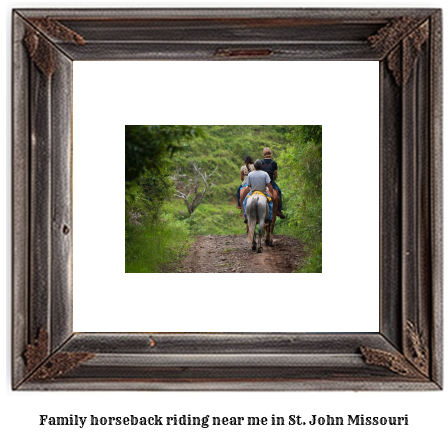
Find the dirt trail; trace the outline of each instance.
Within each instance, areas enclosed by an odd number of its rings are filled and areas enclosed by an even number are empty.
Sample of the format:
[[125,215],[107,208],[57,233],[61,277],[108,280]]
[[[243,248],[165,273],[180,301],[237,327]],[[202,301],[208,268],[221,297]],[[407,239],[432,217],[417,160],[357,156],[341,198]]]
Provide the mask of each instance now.
[[266,273],[270,272],[283,273],[292,273],[303,258],[303,249],[300,242],[291,237],[282,235],[274,235],[274,247],[268,247],[263,243],[263,252],[259,254],[252,250],[246,235],[210,235],[206,236],[198,236],[189,253],[178,272],[193,273]]

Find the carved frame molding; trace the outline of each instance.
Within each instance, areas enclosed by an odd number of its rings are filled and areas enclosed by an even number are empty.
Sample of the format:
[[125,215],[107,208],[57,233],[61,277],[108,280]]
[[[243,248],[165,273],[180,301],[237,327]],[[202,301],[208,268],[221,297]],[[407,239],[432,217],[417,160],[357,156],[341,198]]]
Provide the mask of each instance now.
[[[442,389],[442,61],[441,10],[431,9],[204,9],[76,10],[25,9],[13,11],[13,347],[12,388],[30,390],[72,389],[179,390],[419,390]],[[255,59],[270,61],[295,60],[370,60],[379,61],[380,95],[380,333],[343,334],[267,333],[185,333],[72,333],[72,204],[71,200],[72,64],[73,60],[124,59],[186,59],[221,62]]]

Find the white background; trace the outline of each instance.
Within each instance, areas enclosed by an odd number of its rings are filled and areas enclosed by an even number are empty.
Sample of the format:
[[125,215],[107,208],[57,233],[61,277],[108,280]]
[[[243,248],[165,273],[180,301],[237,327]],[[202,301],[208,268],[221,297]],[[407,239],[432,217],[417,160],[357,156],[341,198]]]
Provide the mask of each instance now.
[[[10,391],[10,340],[11,336],[10,261],[10,226],[10,163],[11,157],[10,148],[6,146],[4,150],[5,176],[5,195],[6,215],[1,218],[6,224],[5,248],[6,263],[2,264],[2,272],[6,281],[4,320],[5,334],[2,352],[3,397],[1,426],[2,436],[15,436],[76,437],[96,437],[100,433],[112,437],[121,437],[125,434],[137,437],[182,435],[187,437],[208,436],[245,436],[270,437],[274,434],[283,437],[328,437],[376,437],[380,435],[387,437],[405,436],[410,437],[434,436],[442,437],[447,435],[446,412],[448,399],[446,391],[433,392],[389,393],[380,392],[288,393],[277,392],[261,393],[229,393],[201,392],[195,393],[99,392],[87,393],[65,392],[36,393],[14,392]],[[39,414],[58,416],[81,415],[114,416],[134,414],[138,416],[158,414],[167,416],[175,413],[196,415],[261,416],[300,414],[306,416],[314,414],[323,415],[344,416],[351,414],[409,416],[411,425],[399,429],[392,427],[357,427],[351,426],[307,428],[297,430],[293,427],[276,428],[268,427],[255,429],[227,427],[208,429],[193,427],[153,429],[140,428],[134,429],[115,427],[103,428],[99,430],[73,427],[38,427]],[[124,7],[139,6],[134,3],[120,4],[98,3],[5,2],[5,85],[6,117],[1,121],[6,135],[6,145],[10,145],[10,8],[15,7],[44,7],[65,6],[69,7],[120,6]],[[244,2],[243,6],[325,6],[411,7],[442,7],[442,2],[344,3],[339,2],[270,4]],[[236,6],[231,4],[218,3],[222,6]],[[170,6],[180,6],[179,2]]]
[[[193,61],[123,62],[74,62],[74,189],[73,236],[74,240],[74,331],[273,332],[377,332],[379,328],[379,125],[379,62],[197,62]],[[323,273],[295,275],[217,274],[124,274],[123,182],[124,170],[124,124],[156,124],[232,125],[237,124],[323,124]]]

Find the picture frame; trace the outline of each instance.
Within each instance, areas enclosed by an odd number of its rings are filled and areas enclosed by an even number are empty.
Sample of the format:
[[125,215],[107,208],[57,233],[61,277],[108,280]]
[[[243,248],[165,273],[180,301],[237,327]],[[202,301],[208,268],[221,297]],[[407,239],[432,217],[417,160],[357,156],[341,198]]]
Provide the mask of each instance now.
[[[443,386],[442,361],[442,18],[440,9],[18,9],[13,11],[13,203],[12,286],[13,292],[12,389],[23,390],[440,390]],[[77,60],[156,60],[160,59],[209,61],[366,60],[379,61],[380,95],[380,329],[378,333],[74,333],[72,294],[72,61]]]

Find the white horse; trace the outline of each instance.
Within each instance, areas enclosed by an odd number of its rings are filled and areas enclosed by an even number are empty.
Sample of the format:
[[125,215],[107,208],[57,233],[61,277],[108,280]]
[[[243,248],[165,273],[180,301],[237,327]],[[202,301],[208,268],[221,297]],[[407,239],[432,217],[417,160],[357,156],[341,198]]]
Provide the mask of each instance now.
[[[266,197],[260,194],[255,193],[247,199],[246,209],[246,213],[248,220],[248,238],[252,245],[252,250],[257,250],[257,254],[262,252],[261,240],[261,236],[264,228],[265,220],[268,216],[269,210],[268,202]],[[259,224],[258,235],[258,242],[257,242],[255,230],[257,222]],[[269,227],[267,227],[267,240],[270,233]]]

